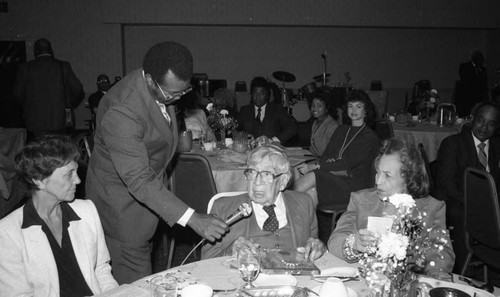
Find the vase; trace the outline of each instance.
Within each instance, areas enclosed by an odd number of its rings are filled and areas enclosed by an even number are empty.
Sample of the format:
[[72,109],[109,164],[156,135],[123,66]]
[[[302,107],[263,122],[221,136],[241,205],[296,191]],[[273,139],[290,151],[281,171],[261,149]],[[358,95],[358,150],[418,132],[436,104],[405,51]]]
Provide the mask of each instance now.
[[216,139],[217,143],[217,147],[220,149],[226,148],[225,147],[225,141],[226,135],[225,130],[219,130],[221,131],[216,131],[215,134]]

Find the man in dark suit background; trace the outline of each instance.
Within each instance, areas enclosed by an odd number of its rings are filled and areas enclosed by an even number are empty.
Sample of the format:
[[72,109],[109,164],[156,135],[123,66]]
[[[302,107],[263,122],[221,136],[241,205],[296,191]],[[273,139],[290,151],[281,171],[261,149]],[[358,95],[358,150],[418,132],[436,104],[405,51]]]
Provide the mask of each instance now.
[[74,73],[71,66],[68,62],[55,59],[51,44],[47,39],[38,39],[34,45],[34,52],[35,60],[20,65],[18,72],[15,86],[13,91],[16,98],[23,111],[23,116],[24,122],[29,134],[27,138],[37,137],[43,134],[52,133],[64,133],[67,125],[65,108],[75,108],[83,100],[84,94],[82,85]]
[[252,103],[241,108],[237,120],[239,125],[239,129],[247,132],[251,134],[256,138],[263,135],[268,137],[285,145],[287,141],[291,139],[296,133],[296,127],[293,121],[282,106],[269,102],[270,88],[266,79],[262,77],[256,77],[252,80],[250,89],[251,93]]
[[144,57],[142,69],[138,69],[130,73],[108,91],[99,104],[97,116],[97,125],[94,141],[94,148],[88,168],[86,180],[86,193],[88,198],[94,201],[100,215],[111,259],[113,274],[119,284],[130,283],[152,273],[151,256],[151,240],[156,230],[160,218],[164,220],[171,226],[178,224],[182,226],[188,225],[201,236],[211,241],[218,238],[228,230],[224,221],[212,215],[196,213],[167,189],[166,168],[176,151],[178,140],[177,123],[173,103],[191,90],[190,84],[193,68],[193,58],[188,49],[176,42],[162,42],[150,48]]
[[458,272],[465,260],[466,253],[463,223],[464,177],[464,172],[467,167],[472,167],[489,172],[495,180],[498,186],[500,179],[500,170],[499,166],[500,158],[500,140],[498,136],[494,136],[499,126],[500,114],[500,110],[495,104],[489,103],[483,103],[476,109],[471,127],[465,126],[459,134],[452,135],[443,140],[439,149],[436,167],[436,183],[434,197],[440,200],[446,201],[447,211],[447,222],[448,226],[454,226],[450,233],[453,242],[453,245],[456,256],[454,271]]
[[457,85],[455,102],[459,116],[465,117],[471,114],[474,105],[488,100],[488,81],[486,68],[484,66],[484,57],[481,51],[474,51],[471,55],[470,61],[460,64],[459,71],[459,75],[460,79]]

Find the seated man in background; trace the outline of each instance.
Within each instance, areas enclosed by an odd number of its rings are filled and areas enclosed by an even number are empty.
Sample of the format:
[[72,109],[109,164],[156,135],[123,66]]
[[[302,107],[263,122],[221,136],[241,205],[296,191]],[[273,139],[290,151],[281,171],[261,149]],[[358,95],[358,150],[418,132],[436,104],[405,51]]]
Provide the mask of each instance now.
[[250,90],[252,103],[242,107],[238,115],[237,120],[239,124],[239,129],[247,132],[251,134],[256,138],[263,135],[276,141],[284,145],[296,134],[296,127],[293,121],[282,106],[269,102],[270,88],[266,79],[262,77],[256,77],[252,80]]
[[464,174],[466,168],[471,167],[488,171],[493,177],[498,185],[500,174],[499,164],[500,158],[500,140],[494,136],[499,124],[499,108],[495,105],[491,103],[482,103],[475,111],[472,124],[472,128],[464,126],[461,133],[449,136],[440,145],[436,167],[436,183],[434,196],[440,200],[446,201],[447,205],[447,218],[448,226],[454,226],[450,234],[453,241],[453,245],[457,258],[455,268],[456,273],[464,263],[467,252],[465,246],[464,230],[463,226]]
[[248,193],[237,196],[220,198],[215,201],[211,213],[223,218],[227,217],[244,202],[251,204],[253,209],[251,216],[243,219],[233,225],[228,233],[219,241],[206,244],[202,249],[202,259],[227,255],[236,254],[241,249],[252,249],[258,246],[267,249],[295,249],[299,247],[305,247],[305,256],[312,260],[319,258],[326,250],[325,246],[318,238],[318,227],[315,209],[311,200],[306,194],[292,191],[284,191],[291,177],[290,164],[285,153],[276,146],[271,145],[258,147],[248,155],[247,168],[244,173],[248,183]]

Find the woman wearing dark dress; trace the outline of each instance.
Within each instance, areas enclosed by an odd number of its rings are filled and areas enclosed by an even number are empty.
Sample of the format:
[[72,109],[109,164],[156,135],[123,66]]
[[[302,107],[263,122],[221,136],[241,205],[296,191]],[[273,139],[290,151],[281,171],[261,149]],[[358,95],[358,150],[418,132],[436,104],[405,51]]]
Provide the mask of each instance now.
[[[323,207],[334,204],[348,203],[351,192],[373,186],[373,162],[377,154],[379,146],[379,141],[372,129],[376,116],[374,106],[366,92],[359,90],[353,90],[346,95],[347,115],[346,119],[348,123],[337,128],[319,161],[314,164],[306,164],[298,167],[299,172],[304,175],[295,182],[293,188],[298,191],[308,192],[316,203]],[[314,194],[314,187],[317,192],[317,199]]]

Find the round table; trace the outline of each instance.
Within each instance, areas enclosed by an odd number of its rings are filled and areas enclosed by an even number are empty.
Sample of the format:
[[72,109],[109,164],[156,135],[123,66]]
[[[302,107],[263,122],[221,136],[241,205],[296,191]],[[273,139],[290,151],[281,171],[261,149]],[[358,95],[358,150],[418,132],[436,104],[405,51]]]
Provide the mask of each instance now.
[[[147,289],[150,287],[149,281],[161,275],[168,274],[173,274],[180,280],[178,283],[180,289],[190,284],[199,283],[207,284],[215,290],[223,292],[216,292],[215,296],[236,296],[236,289],[241,287],[243,283],[236,269],[230,267],[231,256],[210,259],[194,262],[162,272],[153,275],[134,282],[132,285]],[[358,263],[350,264],[328,253],[327,253],[314,262],[320,270],[333,267],[357,267]],[[369,296],[368,290],[363,281],[349,281],[344,284],[355,291],[359,297]],[[322,284],[310,278],[312,276],[302,275],[294,275],[298,282],[296,286],[303,287],[314,288]]]

